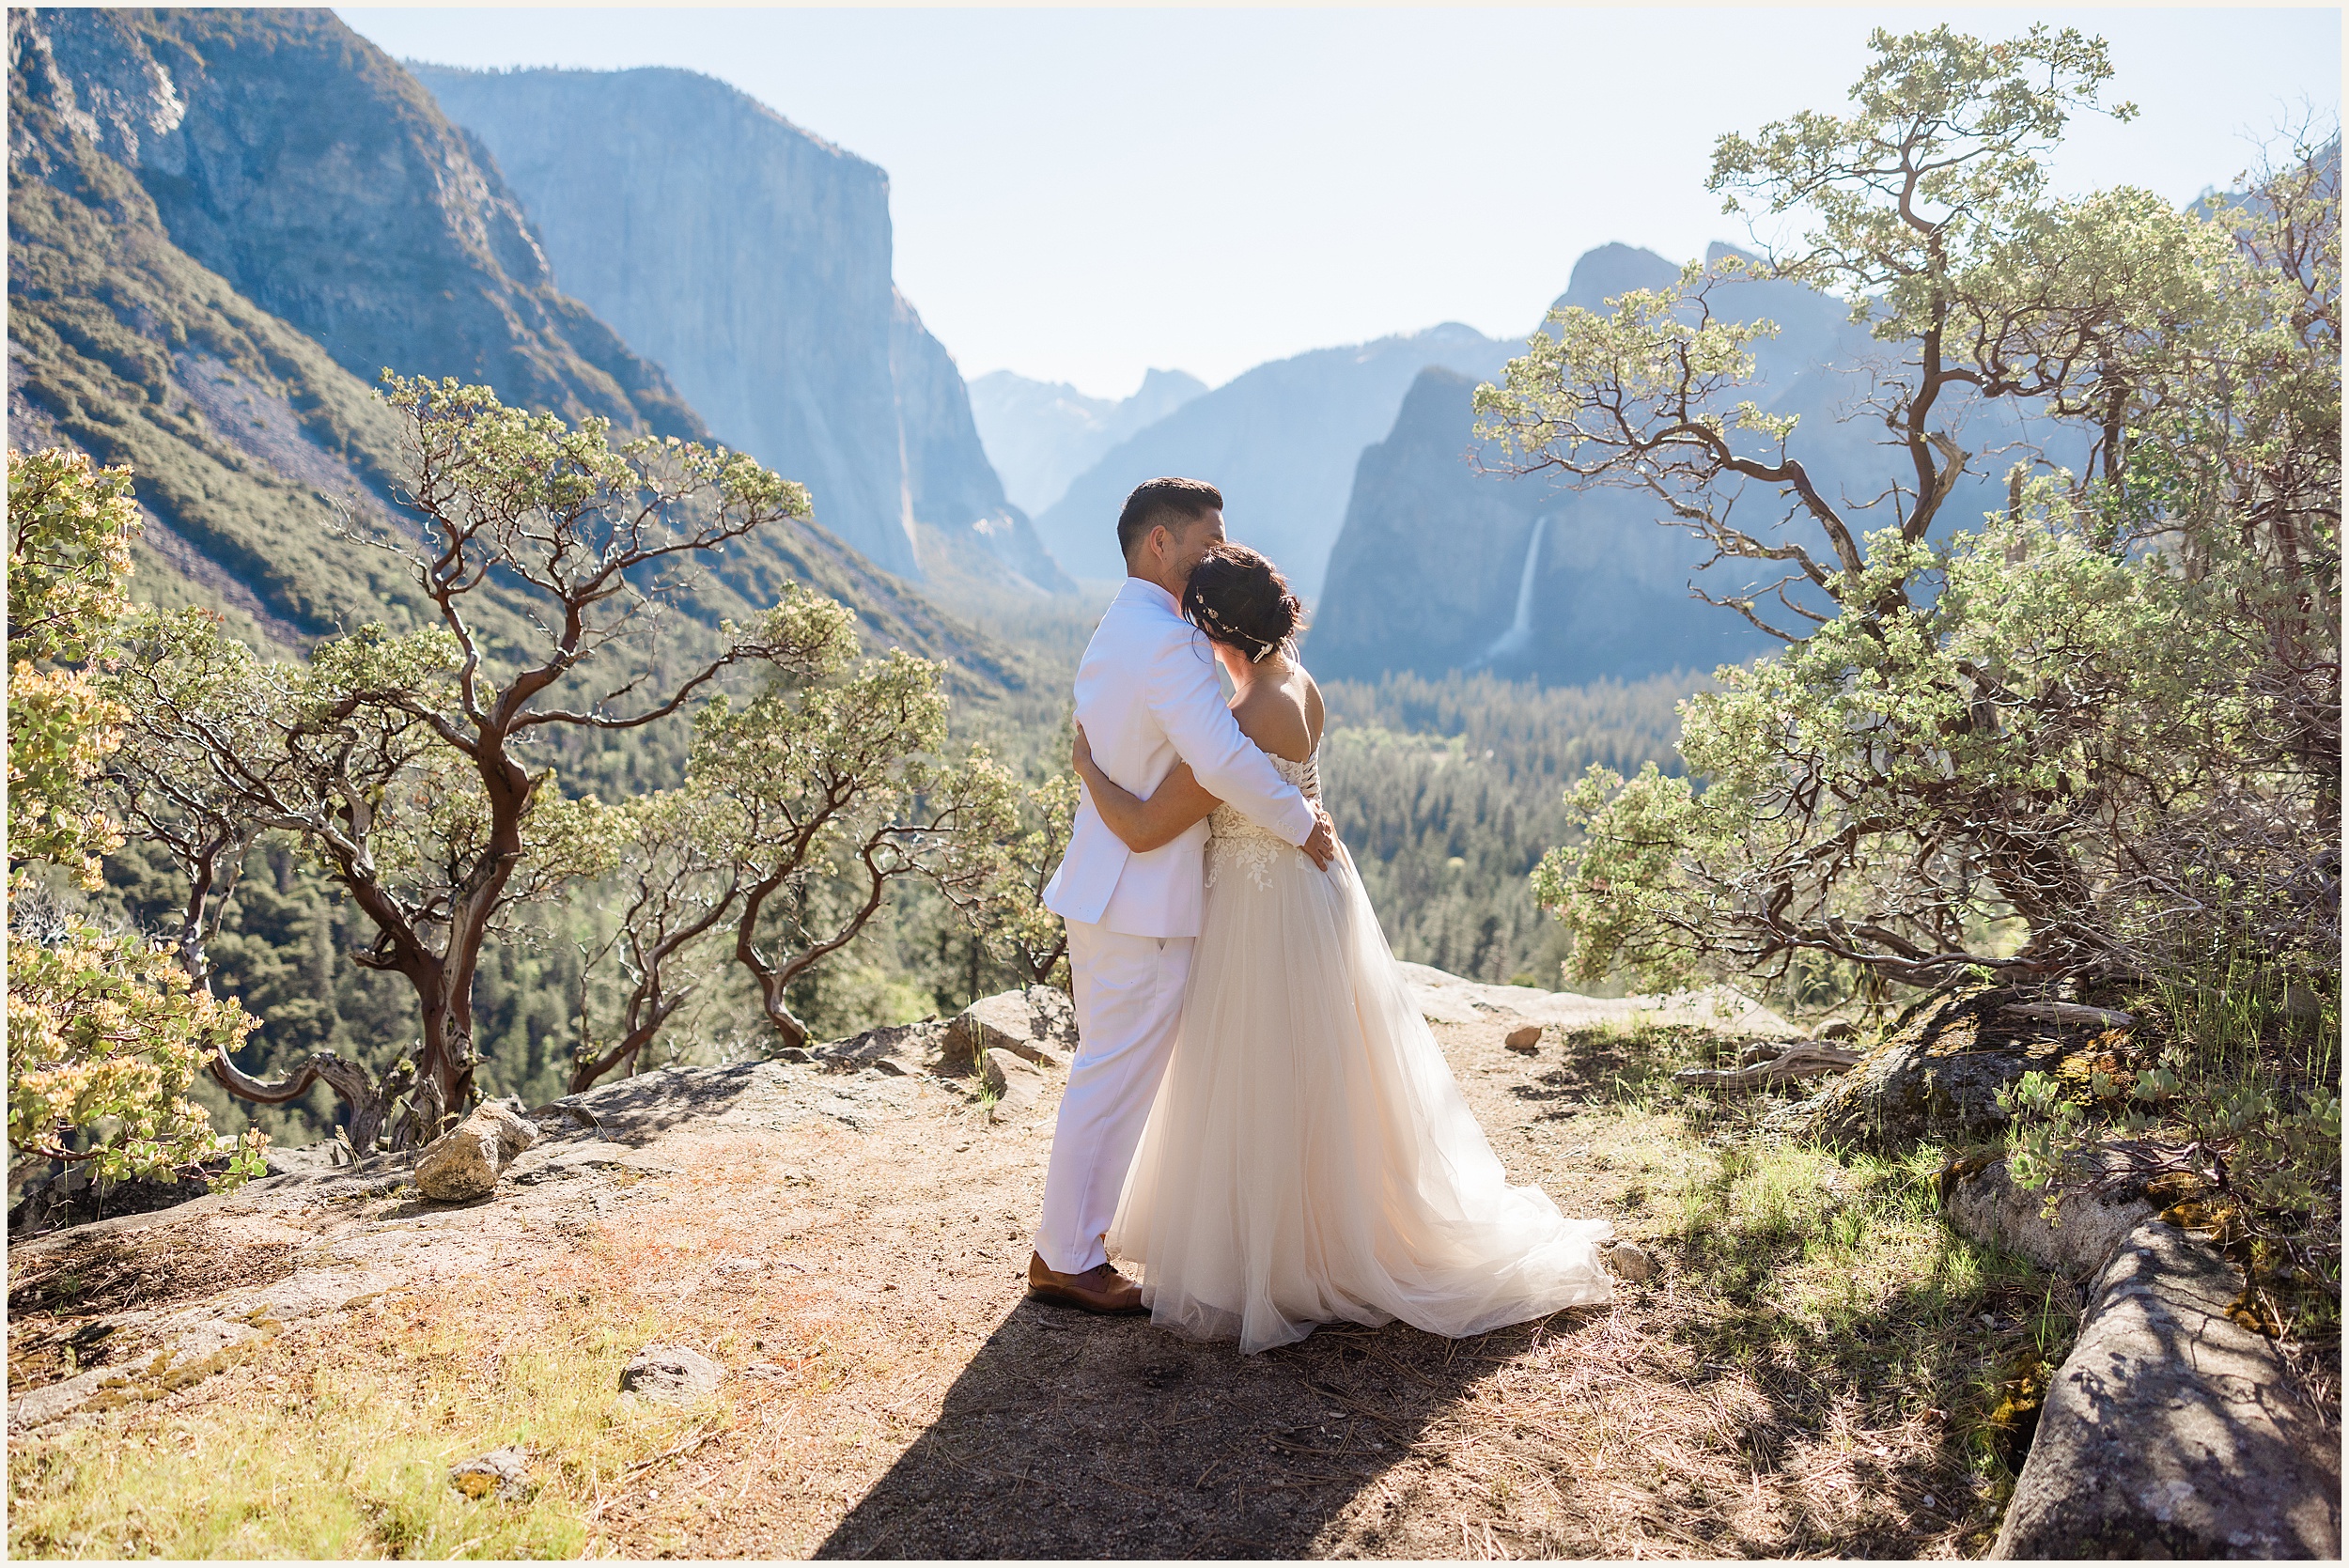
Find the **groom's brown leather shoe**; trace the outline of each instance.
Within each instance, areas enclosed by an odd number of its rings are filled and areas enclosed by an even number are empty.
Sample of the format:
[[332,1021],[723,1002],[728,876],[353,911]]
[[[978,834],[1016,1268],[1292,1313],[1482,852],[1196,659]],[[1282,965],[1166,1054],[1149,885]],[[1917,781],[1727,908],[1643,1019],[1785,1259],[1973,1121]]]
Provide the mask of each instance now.
[[1033,1251],[1028,1272],[1028,1294],[1040,1299],[1076,1307],[1095,1313],[1118,1314],[1147,1312],[1139,1286],[1120,1274],[1107,1261],[1081,1274],[1065,1274],[1051,1269]]

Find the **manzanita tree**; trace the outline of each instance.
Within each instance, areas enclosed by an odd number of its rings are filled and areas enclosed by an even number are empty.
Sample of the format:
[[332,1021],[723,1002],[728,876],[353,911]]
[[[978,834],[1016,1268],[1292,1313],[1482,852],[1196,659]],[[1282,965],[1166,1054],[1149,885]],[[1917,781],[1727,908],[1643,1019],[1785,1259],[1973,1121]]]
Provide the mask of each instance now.
[[804,1047],[810,1033],[790,1004],[790,987],[863,932],[899,882],[916,878],[936,888],[956,908],[976,911],[1002,875],[1003,845],[1016,824],[1017,784],[980,748],[957,763],[943,762],[947,706],[939,665],[900,651],[857,665],[850,612],[808,595],[802,602],[811,628],[824,627],[822,646],[794,671],[778,670],[761,691],[738,705],[720,694],[697,715],[689,786],[728,803],[723,830],[740,870],[739,900],[733,921],[734,956],[755,988],[763,1015],[785,1046]]
[[[1026,984],[1070,988],[1066,922],[1044,906],[1044,893],[1067,846],[1080,797],[1075,774],[1058,769],[1027,786],[1019,800],[1019,830],[1006,846],[1004,870],[991,893],[981,923],[990,943]],[[1074,726],[1068,725],[1050,755],[1066,755]]]
[[[182,1171],[223,1152],[204,1110],[184,1096],[205,1063],[234,1048],[255,1025],[235,1002],[220,1002],[191,984],[171,949],[136,931],[106,930],[36,879],[43,863],[84,892],[99,885],[99,857],[120,842],[95,789],[100,771],[119,742],[124,709],[105,693],[90,666],[106,656],[124,603],[130,540],[140,525],[126,470],[94,470],[86,455],[57,450],[8,457],[8,1141],[12,1158],[78,1163],[109,1179]],[[257,1171],[258,1139],[235,1144],[222,1179],[232,1181]]]
[[[1713,596],[1784,644],[1686,706],[1682,745],[1693,780],[1593,772],[1571,798],[1585,837],[1545,862],[1536,890],[1574,930],[1580,974],[1624,964],[1655,980],[1706,968],[1781,976],[1800,962],[1917,985],[1980,969],[2016,977],[2145,976],[2215,930],[2333,976],[2339,955],[2339,156],[2295,159],[2237,206],[2183,212],[2142,190],[2053,196],[2042,161],[2071,116],[2094,106],[2111,72],[2102,40],[2038,26],[2020,39],[1987,44],[1947,29],[1875,38],[1848,114],[1811,113],[1718,143],[1711,186],[1756,219],[1803,230],[1766,263],[1690,269],[1675,287],[1626,294],[1602,314],[1566,308],[1478,399],[1482,427],[1519,470],[1645,492],[1660,518],[1761,572],[1742,593]],[[1796,422],[1757,406],[1751,345],[1770,324],[1715,318],[1710,302],[1723,283],[1759,274],[1845,298],[1881,349],[1871,394],[1851,415],[1881,426],[1896,472],[1882,488],[1814,471]],[[1988,517],[1952,511],[1964,477],[1999,463],[2007,505]],[[2070,467],[2017,442],[2022,413],[2068,442]]]
[[[392,1130],[396,1144],[429,1135],[474,1097],[473,989],[484,944],[520,904],[545,899],[614,863],[613,815],[593,799],[567,797],[530,748],[554,732],[634,730],[678,714],[727,668],[752,661],[803,666],[832,630],[787,605],[741,627],[679,629],[678,603],[710,553],[755,530],[808,512],[805,491],[741,456],[652,437],[614,445],[601,420],[579,426],[502,406],[489,389],[387,377],[387,398],[408,422],[409,482],[398,497],[408,519],[346,532],[408,560],[438,624],[401,635],[374,625],[320,644],[302,671],[267,666],[222,646],[217,628],[161,615],[143,624],[145,655],[123,672],[116,689],[135,707],[141,746],[121,770],[127,798],[155,804],[152,819],[191,875],[191,932],[203,930],[202,855],[231,824],[296,833],[376,930],[359,963],[404,977],[418,999],[418,1039],[412,1058],[354,1105],[354,1116],[388,1113],[388,1089],[405,1090],[410,1104]],[[282,1098],[298,1089],[222,1075],[250,1097]],[[332,1063],[317,1058],[294,1075],[324,1076],[350,1098]]]
[[617,878],[626,907],[610,948],[623,983],[611,1028],[599,1031],[584,1017],[571,1081],[576,1092],[611,1071],[633,1067],[668,1017],[714,980],[708,947],[722,941],[781,1046],[805,1047],[810,1031],[791,1006],[791,990],[870,927],[899,883],[925,882],[972,921],[983,919],[1016,827],[1017,784],[982,749],[949,763],[941,667],[897,650],[880,659],[860,658],[852,611],[795,586],[775,613],[794,625],[794,656],[770,662],[758,690],[739,703],[721,693],[699,712],[684,786],[631,804]]
[[[572,1053],[568,1090],[580,1094],[612,1072],[633,1073],[665,1025],[712,980],[724,962],[705,939],[722,929],[739,900],[743,869],[728,834],[733,814],[727,803],[700,789],[661,790],[622,803],[615,822],[618,855],[614,873],[621,907],[612,934],[584,955],[578,1011],[580,1036]],[[591,1004],[590,991],[604,981],[600,972],[607,961],[617,972],[617,1003],[602,1011]]]

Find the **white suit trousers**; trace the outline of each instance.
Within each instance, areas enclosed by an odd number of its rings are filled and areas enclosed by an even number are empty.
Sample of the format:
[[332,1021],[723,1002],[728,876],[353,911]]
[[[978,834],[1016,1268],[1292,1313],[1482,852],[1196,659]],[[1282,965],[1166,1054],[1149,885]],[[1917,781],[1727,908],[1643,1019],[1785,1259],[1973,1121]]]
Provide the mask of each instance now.
[[1103,1242],[1175,1041],[1195,939],[1131,936],[1073,920],[1066,923],[1079,1045],[1059,1112],[1034,1250],[1050,1269],[1080,1274],[1108,1260]]

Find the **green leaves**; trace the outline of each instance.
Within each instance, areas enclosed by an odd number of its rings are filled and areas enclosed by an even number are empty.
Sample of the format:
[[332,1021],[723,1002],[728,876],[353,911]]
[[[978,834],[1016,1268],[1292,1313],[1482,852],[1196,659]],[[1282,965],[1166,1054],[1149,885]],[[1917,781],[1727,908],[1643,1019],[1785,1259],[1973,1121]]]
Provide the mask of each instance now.
[[[8,453],[10,545],[8,1052],[9,1144],[14,1157],[85,1162],[107,1180],[168,1172],[219,1153],[204,1110],[184,1098],[194,1075],[215,1050],[232,1049],[256,1024],[237,1006],[194,991],[171,951],[136,933],[110,935],[76,916],[27,920],[27,906],[44,903],[27,871],[33,862],[58,863],[86,888],[98,885],[97,857],[121,841],[93,789],[130,711],[109,682],[88,670],[40,669],[38,660],[105,659],[124,609],[129,539],[138,524],[126,471],[93,471],[86,458],[55,450],[23,457]],[[257,1172],[257,1137],[241,1146],[224,1181]]]
[[257,1132],[230,1146],[210,1133],[208,1113],[184,1095],[213,1052],[233,1050],[257,1024],[234,1001],[220,1001],[195,991],[171,954],[135,934],[110,936],[76,921],[49,941],[13,940],[10,945],[8,1004],[9,1143],[14,1156],[84,1162],[105,1180],[163,1174],[224,1152],[233,1153],[230,1168],[218,1181],[226,1186],[259,1172]]
[[[2034,210],[2046,184],[2039,158],[2051,149],[2072,115],[2093,108],[2112,72],[2104,40],[2036,24],[2021,39],[1986,43],[1945,26],[1901,36],[1878,30],[1869,39],[1875,58],[1850,91],[1853,112],[1843,116],[1806,111],[1749,135],[1728,134],[1717,140],[1708,189],[1725,194],[1723,211],[1758,217],[1802,211],[1816,224],[1784,272],[1853,296],[1883,291],[1890,313],[1878,334],[1893,339],[1917,336],[1952,256],[1996,239],[2015,217]],[[2124,122],[2137,111],[2124,102],[2109,112]]]
[[[2040,162],[2073,115],[2095,107],[2112,73],[2102,40],[2049,27],[1989,43],[1944,28],[1871,39],[1875,55],[1841,115],[1814,111],[1718,143],[1712,184],[1752,216],[1798,215],[1809,230],[1762,273],[1842,293],[1898,353],[1867,409],[1904,459],[1891,490],[1858,503],[1816,481],[1802,461],[1803,431],[1743,396],[1766,324],[1715,320],[1712,289],[1743,267],[1689,268],[1674,288],[1626,294],[1601,313],[1563,311],[1477,400],[1481,434],[1501,442],[1516,468],[1634,489],[1728,558],[1773,564],[1820,595],[1766,618],[1766,587],[1718,599],[1786,644],[1688,704],[1680,746],[1697,785],[1593,775],[1569,799],[1585,841],[1548,859],[1534,886],[1573,932],[1584,978],[1617,963],[1659,981],[1704,968],[1782,977],[1815,960],[1921,986],[1960,971],[2145,977],[2186,960],[2212,932],[2337,973],[2339,766],[2339,210],[2336,163],[2308,148],[2240,207],[2184,212],[2131,188],[2052,200]],[[2088,451],[2080,468],[1983,450],[1960,415],[2001,399],[2015,418],[2062,423]],[[2006,507],[1980,520],[1946,515],[1960,478],[1995,457],[2010,466]],[[1731,518],[1756,489],[1776,490],[1788,522],[1759,535]]]
[[[627,596],[627,575],[643,567],[707,549],[782,519],[812,516],[812,504],[804,488],[770,472],[744,455],[671,438],[641,437],[614,447],[608,420],[590,416],[574,427],[553,415],[506,408],[490,388],[400,376],[385,370],[382,396],[406,420],[412,447],[412,483],[404,500],[426,524],[421,542],[382,536],[378,541],[412,557],[428,588],[446,608],[454,596],[476,591],[500,569],[557,598],[567,613]],[[577,637],[582,629],[565,626],[556,635]]]
[[[735,951],[759,989],[768,1018],[788,1044],[803,1044],[805,1031],[784,996],[797,979],[854,939],[879,909],[893,880],[918,876],[964,908],[981,908],[1006,873],[1006,844],[1018,828],[1019,790],[1015,781],[981,749],[952,765],[936,759],[947,735],[941,666],[898,650],[848,670],[839,665],[845,645],[835,638],[801,639],[797,659],[780,659],[763,690],[739,706],[723,696],[711,699],[697,717],[687,789],[712,801],[714,830],[723,837],[745,888]],[[810,605],[801,619],[816,630],[831,624]],[[791,913],[771,919],[785,890],[790,891]]]
[[124,584],[130,569],[129,544],[141,526],[128,468],[95,469],[86,455],[59,448],[29,454],[8,453],[8,632],[10,660],[82,662],[94,659],[127,601]]
[[119,740],[120,707],[106,697],[87,670],[58,667],[87,663],[101,654],[124,608],[130,541],[140,526],[127,470],[94,470],[86,456],[56,449],[29,455],[8,453],[8,853],[11,877],[28,861],[60,863],[86,888],[97,885],[99,857],[119,844],[119,834],[90,797],[90,784]]
[[1003,864],[977,922],[991,942],[1030,983],[1069,987],[1070,980],[1066,957],[1066,931],[1065,922],[1043,905],[1043,892],[1066,851],[1081,795],[1075,774],[1059,770],[1020,792],[1015,835],[1004,848]]

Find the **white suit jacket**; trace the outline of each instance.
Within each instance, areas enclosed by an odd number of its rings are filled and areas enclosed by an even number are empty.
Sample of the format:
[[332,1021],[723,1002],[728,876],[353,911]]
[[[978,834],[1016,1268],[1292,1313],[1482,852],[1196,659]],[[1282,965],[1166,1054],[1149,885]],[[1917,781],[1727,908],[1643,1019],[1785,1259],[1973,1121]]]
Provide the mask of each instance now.
[[[1153,582],[1128,577],[1084,650],[1076,679],[1076,713],[1098,766],[1112,781],[1145,800],[1182,759],[1206,789],[1252,820],[1302,846],[1315,823],[1312,807],[1244,735],[1222,700],[1216,663],[1205,636],[1181,617],[1175,598]],[[1080,803],[1066,853],[1045,892],[1045,906],[1066,919],[1146,938],[1197,936],[1201,918],[1206,823],[1203,820],[1158,849],[1137,855],[1109,829],[1087,794]]]

